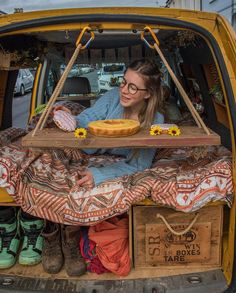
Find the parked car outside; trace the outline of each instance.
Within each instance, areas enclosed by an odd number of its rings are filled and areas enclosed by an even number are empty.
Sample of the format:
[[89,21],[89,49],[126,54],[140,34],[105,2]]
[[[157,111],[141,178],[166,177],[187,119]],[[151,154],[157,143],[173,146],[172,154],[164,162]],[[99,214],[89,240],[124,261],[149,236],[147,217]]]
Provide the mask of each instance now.
[[14,94],[18,94],[22,96],[27,92],[32,90],[34,79],[34,77],[29,69],[19,69],[19,71],[16,82],[14,92]]
[[33,76],[35,77],[36,72],[37,68],[35,67],[33,68],[29,68],[30,71]]
[[121,64],[103,64],[101,70],[102,71],[98,71],[98,76],[99,74],[98,81],[98,86],[99,92],[104,92],[109,90],[117,86],[119,86],[121,80],[124,74],[125,68],[125,64],[123,63],[119,63]]
[[81,70],[81,74],[86,74],[92,72],[94,69],[90,66],[92,65],[81,65],[80,70]]
[[[81,75],[82,73],[81,69],[80,68],[76,63],[75,65],[73,65],[68,75],[68,77],[76,77]],[[60,72],[61,76],[64,71],[66,67],[65,63],[64,65],[63,63],[60,67]]]

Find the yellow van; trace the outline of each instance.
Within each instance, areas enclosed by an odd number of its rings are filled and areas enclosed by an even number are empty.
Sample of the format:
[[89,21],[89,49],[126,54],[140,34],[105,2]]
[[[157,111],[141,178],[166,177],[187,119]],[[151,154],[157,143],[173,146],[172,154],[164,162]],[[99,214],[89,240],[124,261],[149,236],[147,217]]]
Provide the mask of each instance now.
[[[235,183],[236,87],[236,57],[235,32],[227,21],[219,14],[166,8],[109,7],[39,11],[0,16],[0,146],[0,206],[15,206],[32,215],[58,223],[91,227],[113,217],[128,216],[130,273],[123,277],[110,272],[99,274],[89,272],[79,277],[69,277],[63,268],[58,274],[47,274],[40,263],[33,267],[16,264],[10,268],[0,270],[0,292],[148,292],[175,293],[206,292],[211,293],[236,291],[235,216]],[[158,135],[160,128],[150,135],[152,129],[124,138],[98,138],[89,133],[85,139],[75,139],[72,133],[61,133],[53,124],[49,112],[54,103],[68,104],[74,112],[92,106],[101,96],[98,81],[102,66],[117,64],[129,64],[132,60],[146,58],[154,60],[161,67],[163,87],[167,86],[169,93],[166,97],[166,123],[177,126],[181,133],[177,137],[175,131]],[[106,199],[106,208],[101,208],[102,203],[79,200],[59,189],[53,194],[46,184],[50,177],[39,180],[42,169],[38,166],[39,173],[29,173],[28,161],[21,161],[19,173],[17,157],[30,151],[32,164],[39,154],[53,148],[63,150],[95,147],[100,148],[128,147],[158,149],[152,169],[121,182],[113,182],[109,190],[116,193],[116,205],[111,204],[111,193]],[[15,101],[13,94],[18,71],[23,68],[36,68],[32,93],[28,94],[30,105],[21,97],[21,103],[28,118],[22,130],[15,127],[21,124],[12,114]],[[119,87],[120,80],[111,78],[103,88]],[[0,237],[5,233],[1,228]],[[0,253],[3,248],[0,240]],[[35,182],[30,181],[33,175]],[[81,68],[91,69],[86,71]]]

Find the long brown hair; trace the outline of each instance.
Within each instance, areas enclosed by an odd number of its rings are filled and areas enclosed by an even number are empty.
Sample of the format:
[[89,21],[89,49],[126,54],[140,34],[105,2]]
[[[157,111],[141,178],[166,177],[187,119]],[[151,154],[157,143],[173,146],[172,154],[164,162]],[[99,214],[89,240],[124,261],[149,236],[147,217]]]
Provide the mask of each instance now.
[[[149,128],[153,122],[157,111],[161,113],[164,113],[163,106],[163,97],[161,83],[161,73],[158,66],[153,60],[147,59],[140,59],[134,61],[128,66],[126,70],[130,69],[138,73],[143,79],[146,87],[150,96],[149,98],[145,100],[145,103],[138,116],[140,123],[143,128]],[[128,109],[124,109],[124,114],[125,116]]]

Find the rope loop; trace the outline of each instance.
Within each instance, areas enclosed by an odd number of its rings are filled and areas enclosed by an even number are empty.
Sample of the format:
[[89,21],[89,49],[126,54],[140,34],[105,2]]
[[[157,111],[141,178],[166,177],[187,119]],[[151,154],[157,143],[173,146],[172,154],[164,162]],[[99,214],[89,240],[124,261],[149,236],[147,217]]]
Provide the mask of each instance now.
[[87,48],[92,40],[94,40],[95,36],[94,32],[92,32],[91,28],[87,26],[88,27],[84,27],[81,32],[76,42],[76,48],[80,43],[81,45],[81,40],[85,32],[89,32],[90,34],[90,38],[87,42],[86,44],[81,46],[81,49],[83,49]]
[[154,44],[157,44],[159,47],[159,42],[155,34],[152,29],[148,26],[147,25],[141,33],[141,40],[143,40],[149,48],[153,49],[155,48],[153,44],[152,46],[146,39],[144,35],[145,33],[146,32],[150,32],[150,33],[154,40]]
[[180,236],[181,236],[187,233],[192,227],[194,225],[198,218],[199,214],[197,213],[192,221],[188,226],[187,228],[179,232],[174,230],[167,221],[164,216],[158,213],[157,215],[156,213],[156,217],[161,219],[164,223],[170,232],[175,235]]

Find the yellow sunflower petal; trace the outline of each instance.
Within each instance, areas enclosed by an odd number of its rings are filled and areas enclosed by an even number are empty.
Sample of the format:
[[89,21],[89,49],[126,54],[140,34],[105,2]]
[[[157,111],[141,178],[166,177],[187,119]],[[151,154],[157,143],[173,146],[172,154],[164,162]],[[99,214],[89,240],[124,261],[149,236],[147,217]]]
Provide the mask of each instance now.
[[158,125],[154,126],[152,126],[149,132],[151,136],[152,135],[155,136],[156,135],[160,135],[162,132],[162,128]]
[[176,126],[172,126],[174,127],[170,127],[168,130],[168,134],[172,136],[179,136],[181,133],[180,128]]
[[87,134],[87,130],[84,128],[77,128],[74,132],[74,136],[77,138],[86,138]]

